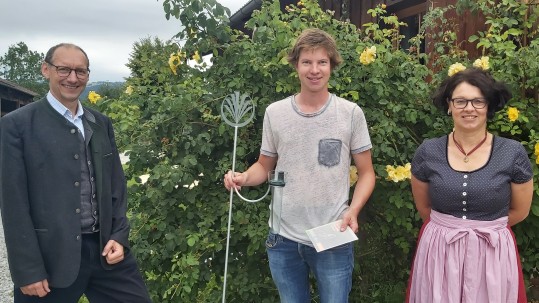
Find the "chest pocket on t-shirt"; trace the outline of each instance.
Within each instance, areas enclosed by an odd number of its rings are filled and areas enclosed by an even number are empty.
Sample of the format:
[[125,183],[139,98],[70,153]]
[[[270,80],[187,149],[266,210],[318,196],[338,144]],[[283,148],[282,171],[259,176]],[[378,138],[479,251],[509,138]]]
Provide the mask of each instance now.
[[318,160],[319,164],[329,167],[337,165],[340,161],[342,141],[337,139],[323,139],[319,141]]

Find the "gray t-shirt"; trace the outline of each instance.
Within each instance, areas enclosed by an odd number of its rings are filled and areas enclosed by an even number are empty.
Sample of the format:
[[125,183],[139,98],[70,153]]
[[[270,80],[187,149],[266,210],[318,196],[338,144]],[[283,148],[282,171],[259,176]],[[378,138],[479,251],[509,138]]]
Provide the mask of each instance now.
[[271,104],[266,109],[263,127],[261,154],[271,157],[278,157],[275,171],[286,171],[286,184],[283,191],[281,218],[279,235],[302,244],[312,245],[305,231],[311,228],[325,224],[341,218],[348,205],[350,187],[349,172],[351,161],[351,155],[368,150],[372,147],[364,114],[358,105],[336,96],[332,94],[325,106],[315,113],[309,114],[302,113],[296,103],[293,96]]
[[524,183],[530,180],[533,176],[530,160],[524,147],[517,141],[501,137],[494,136],[490,156],[487,163],[482,167],[473,171],[456,171],[449,164],[447,156],[448,135],[442,137],[426,140],[420,145],[415,154],[412,163],[412,173],[418,180],[429,183],[429,195],[433,209],[439,212],[464,219],[491,221],[508,215],[511,197],[511,183]]

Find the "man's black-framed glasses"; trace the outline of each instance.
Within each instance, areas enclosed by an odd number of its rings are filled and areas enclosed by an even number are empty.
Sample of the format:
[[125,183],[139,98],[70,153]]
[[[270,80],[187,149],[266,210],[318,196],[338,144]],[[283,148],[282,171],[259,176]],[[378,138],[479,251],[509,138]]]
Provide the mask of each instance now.
[[47,61],[44,61],[48,64],[56,68],[56,71],[59,77],[67,77],[72,73],[70,72],[74,71],[76,76],[79,80],[85,80],[89,77],[90,69],[82,69],[80,68],[74,69],[64,66],[57,66]]
[[466,107],[468,104],[469,101],[475,109],[481,109],[485,107],[488,103],[486,99],[484,98],[464,99],[466,98],[453,98],[449,100],[453,103],[454,107],[458,109],[462,109]]

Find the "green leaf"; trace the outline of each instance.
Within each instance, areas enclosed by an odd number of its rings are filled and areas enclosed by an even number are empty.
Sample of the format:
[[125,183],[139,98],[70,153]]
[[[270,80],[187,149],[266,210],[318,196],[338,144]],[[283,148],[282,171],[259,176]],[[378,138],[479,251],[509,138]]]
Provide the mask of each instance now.
[[534,203],[531,207],[531,210],[533,214],[537,217],[539,217],[539,205],[535,204]]
[[189,237],[187,240],[187,244],[192,247],[193,246],[195,245],[198,239],[197,237]]

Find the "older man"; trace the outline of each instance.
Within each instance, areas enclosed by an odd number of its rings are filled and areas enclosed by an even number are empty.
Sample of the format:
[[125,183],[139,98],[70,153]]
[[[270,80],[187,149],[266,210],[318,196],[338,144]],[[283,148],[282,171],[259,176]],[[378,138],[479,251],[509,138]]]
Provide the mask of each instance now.
[[110,119],[96,111],[83,107],[78,98],[85,88],[90,75],[88,55],[79,47],[71,44],[60,44],[51,48],[47,53],[41,69],[43,75],[49,82],[50,90],[46,97],[6,115],[0,121],[0,203],[10,270],[15,288],[15,302],[70,302],[77,303],[83,292],[91,302],[151,302],[134,257],[130,254],[128,241],[129,225],[126,216],[126,184],[114,137],[114,133]]

